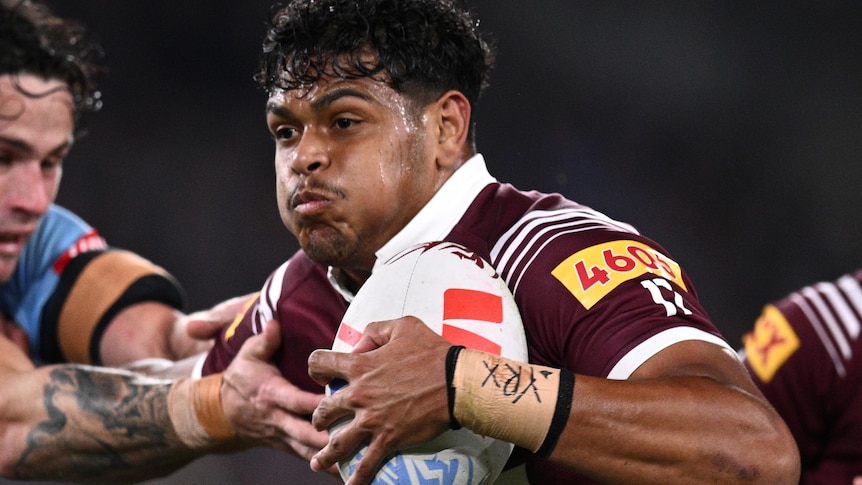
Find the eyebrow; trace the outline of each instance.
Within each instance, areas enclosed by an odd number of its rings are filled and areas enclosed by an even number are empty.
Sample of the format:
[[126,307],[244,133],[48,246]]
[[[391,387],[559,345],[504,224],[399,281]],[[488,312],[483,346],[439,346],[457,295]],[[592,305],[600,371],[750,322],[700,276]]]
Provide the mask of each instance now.
[[[10,146],[29,155],[34,153],[33,146],[18,138],[12,138],[0,135],[0,142],[4,143]],[[50,154],[55,154],[68,149],[73,145],[74,141],[71,137],[68,140],[58,145],[49,151]]]
[[[371,101],[374,99],[362,91],[353,88],[345,87],[336,89],[322,96],[311,103],[311,108],[313,112],[319,112],[332,104],[338,100],[347,97],[354,97],[366,101]],[[293,112],[281,105],[274,103],[267,103],[266,108],[266,112],[285,118],[295,118]]]

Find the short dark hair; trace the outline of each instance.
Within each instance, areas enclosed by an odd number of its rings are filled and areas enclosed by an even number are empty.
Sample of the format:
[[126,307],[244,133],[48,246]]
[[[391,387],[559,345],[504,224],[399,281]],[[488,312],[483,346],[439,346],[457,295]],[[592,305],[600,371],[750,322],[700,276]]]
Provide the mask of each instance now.
[[259,85],[271,95],[275,89],[293,90],[315,83],[324,75],[346,78],[370,77],[386,82],[395,90],[424,105],[451,89],[460,90],[474,106],[487,83],[487,79],[494,62],[494,53],[490,40],[478,31],[478,22],[471,11],[457,5],[454,0],[292,0],[285,6],[275,5],[264,42],[260,68],[255,78]]
[[[101,107],[100,93],[97,89],[98,79],[104,68],[98,63],[105,56],[101,46],[79,22],[55,16],[47,6],[28,0],[0,0],[0,75],[13,75],[27,73],[64,82],[72,94],[76,121],[82,111],[95,111]],[[34,97],[45,93],[24,93]]]

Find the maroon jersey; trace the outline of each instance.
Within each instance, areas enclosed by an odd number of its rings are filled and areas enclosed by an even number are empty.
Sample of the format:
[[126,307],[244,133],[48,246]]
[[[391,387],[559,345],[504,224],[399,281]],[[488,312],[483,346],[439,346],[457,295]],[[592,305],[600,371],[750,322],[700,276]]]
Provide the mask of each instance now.
[[758,386],[785,420],[798,444],[802,460],[802,485],[851,484],[854,476],[862,476],[862,352],[862,341],[859,337],[862,324],[862,269],[854,274],[844,276],[834,282],[815,284],[795,292],[776,303],[765,307],[752,332],[744,336],[746,364]]
[[[492,263],[506,281],[522,313],[531,363],[566,368],[576,373],[625,380],[644,361],[675,342],[694,339],[710,341],[729,349],[697,300],[692,283],[666,251],[630,226],[557,195],[522,191],[495,181],[487,172],[481,156],[476,156],[461,167],[405,228],[377,252],[378,264],[414,243],[444,239],[462,244]],[[308,378],[306,363],[310,350],[330,347],[350,294],[327,281],[327,269],[312,262],[301,251],[269,278],[257,303],[236,326],[231,326],[204,363],[204,374],[223,370],[247,337],[260,331],[260,325],[273,316],[281,322],[285,347],[277,360],[288,379],[306,390],[324,391]],[[593,483],[565,468],[532,458],[527,462],[531,483]]]

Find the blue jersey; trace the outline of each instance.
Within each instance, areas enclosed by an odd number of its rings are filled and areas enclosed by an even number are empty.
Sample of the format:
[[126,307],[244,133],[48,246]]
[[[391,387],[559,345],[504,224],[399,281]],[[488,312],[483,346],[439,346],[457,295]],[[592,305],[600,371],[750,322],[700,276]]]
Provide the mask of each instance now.
[[98,344],[101,336],[113,317],[124,308],[143,301],[159,301],[178,308],[183,307],[184,295],[180,286],[166,271],[133,253],[109,247],[97,231],[76,215],[61,207],[52,205],[25,247],[15,271],[9,281],[0,286],[0,309],[18,323],[28,334],[31,358],[38,364],[66,362],[99,363]]

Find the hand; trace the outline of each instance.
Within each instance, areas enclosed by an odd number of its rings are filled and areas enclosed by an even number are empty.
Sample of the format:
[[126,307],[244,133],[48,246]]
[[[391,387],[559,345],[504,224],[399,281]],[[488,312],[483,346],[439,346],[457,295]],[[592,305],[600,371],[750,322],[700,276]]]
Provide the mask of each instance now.
[[221,391],[222,403],[225,413],[240,438],[258,444],[262,444],[291,452],[307,461],[327,443],[328,433],[316,430],[307,419],[324,396],[303,391],[288,382],[270,361],[281,342],[279,325],[274,321],[269,321],[261,334],[253,337],[245,342],[234,360],[224,372]]
[[445,360],[450,344],[413,316],[369,324],[352,354],[318,350],[309,356],[309,375],[324,386],[337,376],[350,384],[323,400],[314,412],[312,423],[319,430],[328,429],[336,420],[353,415],[354,419],[329,437],[329,443],[311,459],[311,468],[319,471],[335,465],[338,461],[351,457],[365,441],[371,443],[347,484],[351,485],[371,483],[378,469],[392,452],[428,441],[449,429],[448,399],[445,375]]
[[174,320],[171,324],[170,339],[171,358],[175,360],[184,359],[209,351],[213,344],[214,339],[218,337],[225,326],[230,325],[237,317],[241,317],[250,304],[256,299],[257,293],[251,293],[246,295],[230,298],[208,309],[185,315],[175,312]]
[[220,303],[209,309],[196,312],[185,316],[181,319],[182,323],[179,327],[184,329],[193,340],[209,341],[217,337],[225,326],[230,324],[235,318],[243,313],[258,293],[251,293],[246,295],[231,298]]

